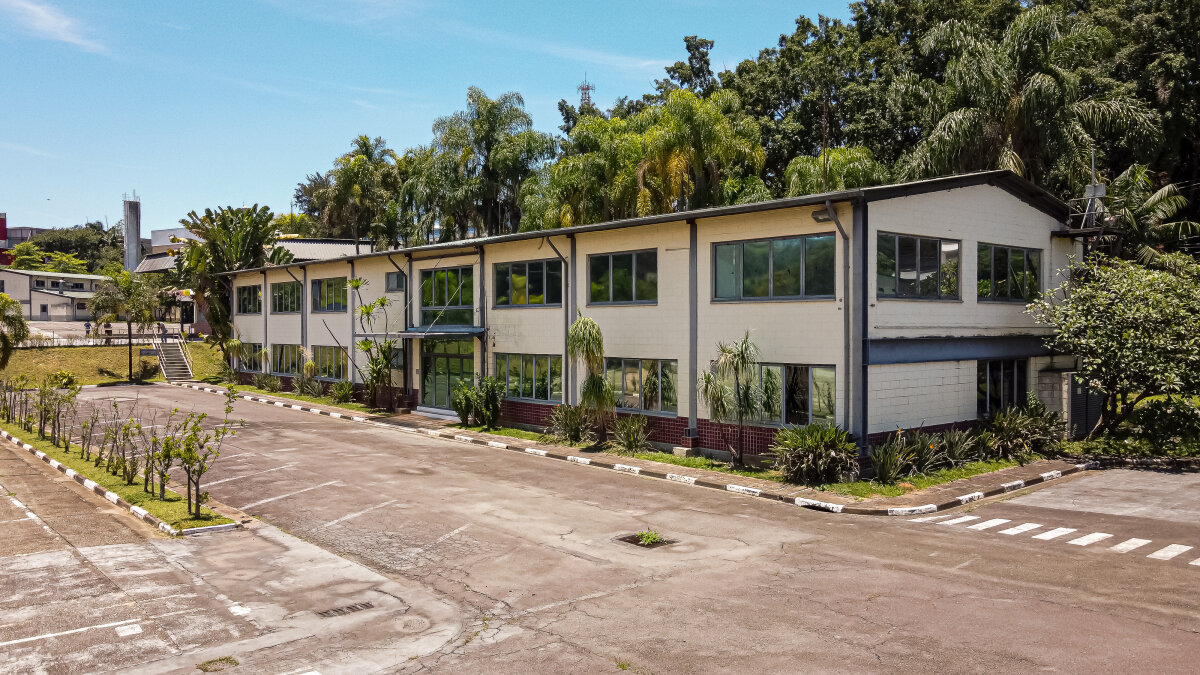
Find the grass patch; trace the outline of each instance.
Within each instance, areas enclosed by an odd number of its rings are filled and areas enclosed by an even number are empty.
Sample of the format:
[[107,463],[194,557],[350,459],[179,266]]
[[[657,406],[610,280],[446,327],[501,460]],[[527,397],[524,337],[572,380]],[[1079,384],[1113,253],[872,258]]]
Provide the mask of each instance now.
[[590,441],[576,444],[568,444],[552,441],[543,433],[508,427],[501,426],[489,430],[480,425],[471,425],[453,424],[453,428],[514,438],[534,442],[540,442],[568,447],[587,448],[593,447],[594,442]]
[[[128,351],[126,346],[82,347],[62,347],[26,348],[14,350],[8,365],[0,374],[3,378],[11,380],[21,375],[27,375],[35,382],[39,382],[47,375],[64,369],[74,374],[81,385],[99,385],[125,383],[129,382],[127,365]],[[135,381],[154,381],[162,379],[157,357],[139,357],[140,346],[134,345],[134,369]]]
[[893,485],[882,484],[871,481],[859,481],[827,484],[816,489],[861,498],[876,496],[895,497],[917,490],[1020,465],[1016,460],[991,460],[967,463],[959,467],[943,469],[930,474],[906,477],[902,482],[906,485],[897,484]]
[[315,397],[302,395],[292,392],[271,392],[248,385],[230,385],[222,382],[222,386],[234,386],[239,393],[254,394],[319,404],[351,410],[377,416],[389,416],[395,413],[371,407],[364,404],[352,401],[343,403],[334,403],[331,397]]
[[228,667],[235,667],[240,665],[238,660],[231,656],[224,656],[205,661],[197,665],[196,668],[201,671],[206,673],[211,672],[218,672],[223,670]]
[[47,441],[37,439],[37,432],[27,432],[18,426],[0,423],[0,427],[73,470],[119,496],[132,505],[139,506],[176,529],[181,529],[229,523],[234,521],[217,514],[206,508],[202,508],[201,516],[195,517],[188,514],[185,499],[171,490],[166,490],[166,499],[162,501],[143,491],[141,481],[133,485],[126,485],[121,478],[108,473],[102,468],[80,458],[77,445],[73,443],[71,453],[54,446]]
[[634,454],[635,458],[698,469],[708,470],[783,483],[787,482],[785,477],[779,472],[769,469],[761,469],[750,467],[745,467],[738,469],[731,468],[729,463],[701,456],[695,457],[679,457],[671,453],[657,452],[643,452]]
[[219,375],[221,371],[222,359],[218,350],[210,345],[202,342],[186,342],[187,355],[193,372],[194,379],[212,384],[220,383]]

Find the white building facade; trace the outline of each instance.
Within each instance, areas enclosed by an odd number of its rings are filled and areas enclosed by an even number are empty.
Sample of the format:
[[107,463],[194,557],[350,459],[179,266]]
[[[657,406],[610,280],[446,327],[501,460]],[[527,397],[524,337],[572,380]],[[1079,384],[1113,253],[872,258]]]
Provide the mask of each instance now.
[[104,277],[97,275],[64,273],[34,270],[20,270],[5,268],[0,270],[0,291],[19,301],[26,319],[36,321],[80,321],[89,319],[88,302]]

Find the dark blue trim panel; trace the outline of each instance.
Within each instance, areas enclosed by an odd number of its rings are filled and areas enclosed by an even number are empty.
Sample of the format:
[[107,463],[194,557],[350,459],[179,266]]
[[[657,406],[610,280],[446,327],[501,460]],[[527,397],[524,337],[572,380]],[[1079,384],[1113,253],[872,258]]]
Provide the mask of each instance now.
[[868,356],[870,365],[877,365],[967,360],[1023,358],[1048,355],[1052,352],[1045,346],[1041,337],[1033,336],[984,337],[892,338],[869,340]]

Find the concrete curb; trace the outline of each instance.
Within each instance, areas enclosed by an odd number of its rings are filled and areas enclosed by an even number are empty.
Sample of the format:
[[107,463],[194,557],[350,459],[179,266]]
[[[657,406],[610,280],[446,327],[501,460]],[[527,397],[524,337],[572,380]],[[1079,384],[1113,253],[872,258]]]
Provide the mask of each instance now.
[[[720,483],[672,473],[666,473],[618,463],[610,463],[588,458],[479,438],[450,431],[417,428],[371,421],[364,417],[354,416],[270,400],[262,397],[239,394],[239,399],[371,424],[379,427],[477,445],[507,450],[640,476],[729,492],[772,501],[787,503],[810,509],[836,513],[875,516],[906,516],[931,513],[961,506],[971,502],[1046,482],[1081,471],[1100,467],[1096,462],[1081,463],[1067,469],[1047,472],[1036,478],[1008,483],[984,492],[974,492],[949,499],[941,503],[907,507],[867,506],[831,503],[803,497],[793,498],[734,483]],[[168,384],[223,395],[225,390],[186,383],[171,382]]]

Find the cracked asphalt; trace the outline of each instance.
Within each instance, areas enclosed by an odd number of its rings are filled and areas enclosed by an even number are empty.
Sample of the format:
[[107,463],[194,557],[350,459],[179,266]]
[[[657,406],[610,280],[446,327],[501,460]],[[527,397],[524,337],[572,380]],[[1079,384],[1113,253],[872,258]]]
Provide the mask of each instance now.
[[[1010,669],[1192,671],[1200,647],[1199,566],[1108,554],[1103,551],[893,519],[831,514],[489,448],[435,439],[239,400],[234,413],[248,422],[228,444],[204,486],[215,500],[243,510],[296,538],[361,565],[400,585],[397,597],[416,615],[435,616],[449,606],[454,615],[442,642],[380,669],[390,671],[510,672],[939,671]],[[88,399],[137,396],[140,406],[219,411],[223,399],[207,393],[160,385],[121,390],[87,390]],[[1088,519],[1124,516],[1072,509],[1073,497],[1060,505],[1044,498],[1036,507],[1086,525]],[[650,551],[615,540],[645,527],[676,542]],[[339,664],[336,648],[317,650],[308,665],[322,673],[354,672]],[[388,622],[366,622],[354,629],[364,638],[384,639],[398,630]],[[972,504],[963,513],[1027,509],[1015,500]],[[1049,495],[1094,479],[1088,475],[1029,493]],[[1182,523],[1163,520],[1160,526],[1175,535]],[[1174,476],[1160,476],[1161,489],[1170,490]],[[1195,491],[1175,498],[1200,503]]]

